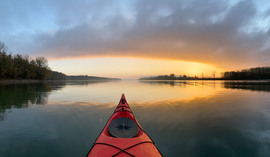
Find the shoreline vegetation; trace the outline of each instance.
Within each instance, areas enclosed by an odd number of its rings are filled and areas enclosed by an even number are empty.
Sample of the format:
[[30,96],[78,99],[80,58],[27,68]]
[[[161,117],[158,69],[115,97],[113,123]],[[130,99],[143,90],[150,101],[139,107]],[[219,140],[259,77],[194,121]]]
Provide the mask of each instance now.
[[174,74],[167,75],[163,75],[148,77],[143,77],[138,80],[265,80],[270,79],[270,67],[255,67],[257,68],[244,69],[240,71],[228,71],[223,73],[221,77],[215,77],[215,72],[212,73],[213,76],[211,77],[199,77],[195,76],[193,77],[185,75],[181,75],[177,76]]
[[48,81],[57,80],[72,80],[95,81],[102,81],[117,80],[121,80],[117,78],[116,78],[101,77],[84,75],[79,75],[69,76],[63,73],[51,70],[45,57],[38,57],[34,59],[28,56],[23,56],[19,54],[13,55],[9,53],[8,52],[6,47],[4,43],[0,41],[0,83],[31,83]]

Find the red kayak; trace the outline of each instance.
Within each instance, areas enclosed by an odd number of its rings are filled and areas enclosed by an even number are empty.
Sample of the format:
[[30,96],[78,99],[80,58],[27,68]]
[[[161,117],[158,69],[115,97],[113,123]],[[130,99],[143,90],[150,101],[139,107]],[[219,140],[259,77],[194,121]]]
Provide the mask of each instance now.
[[117,107],[105,126],[103,130],[98,137],[94,143],[91,149],[87,155],[89,157],[148,157],[161,157],[161,154],[151,139],[141,127],[135,118],[129,106],[126,101],[124,94],[123,93],[121,99]]

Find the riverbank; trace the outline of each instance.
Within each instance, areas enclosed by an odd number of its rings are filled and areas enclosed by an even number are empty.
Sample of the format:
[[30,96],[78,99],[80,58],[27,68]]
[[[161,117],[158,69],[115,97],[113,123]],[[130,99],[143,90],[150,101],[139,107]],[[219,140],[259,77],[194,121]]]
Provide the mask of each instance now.
[[117,81],[121,81],[121,79],[99,79],[83,80],[30,80],[22,79],[20,80],[0,80],[0,85],[15,84],[26,84],[39,83],[43,83],[60,82],[71,82],[75,83],[78,82],[91,83],[91,82],[95,83],[100,82]]
[[163,79],[147,78],[141,78],[137,80],[144,81],[217,81],[215,80],[224,81],[263,81],[265,80],[270,81],[270,79],[263,79],[265,78],[261,79],[232,79],[216,78],[198,78],[194,79],[196,78],[191,79],[187,78],[188,79]]

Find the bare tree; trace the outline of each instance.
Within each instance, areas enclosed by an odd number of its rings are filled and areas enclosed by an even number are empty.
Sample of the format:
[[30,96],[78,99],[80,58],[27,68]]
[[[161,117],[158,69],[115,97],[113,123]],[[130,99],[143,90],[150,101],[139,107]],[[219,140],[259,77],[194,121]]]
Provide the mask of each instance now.
[[46,58],[44,57],[38,57],[36,58],[36,62],[38,66],[39,67],[48,68],[48,62]]
[[4,43],[0,41],[0,53],[3,52],[4,52],[8,49],[7,48]]
[[212,75],[215,80],[216,72],[217,71],[213,71],[212,74]]
[[170,74],[171,79],[172,78],[175,78],[175,74]]

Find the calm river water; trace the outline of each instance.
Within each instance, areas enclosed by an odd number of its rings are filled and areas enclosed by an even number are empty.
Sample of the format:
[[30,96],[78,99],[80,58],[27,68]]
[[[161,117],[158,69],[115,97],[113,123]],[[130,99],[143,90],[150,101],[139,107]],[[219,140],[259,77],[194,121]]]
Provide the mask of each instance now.
[[109,82],[85,82],[81,81],[67,82],[56,82],[32,84],[0,85],[0,157],[47,157],[51,156],[64,157],[82,157],[86,155],[119,101],[122,93],[125,93],[127,100],[137,119],[146,132],[150,135],[164,156],[171,157],[270,157],[270,82],[257,82],[192,81],[150,81],[124,80]]

